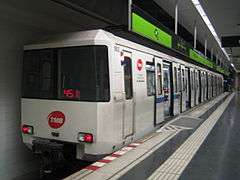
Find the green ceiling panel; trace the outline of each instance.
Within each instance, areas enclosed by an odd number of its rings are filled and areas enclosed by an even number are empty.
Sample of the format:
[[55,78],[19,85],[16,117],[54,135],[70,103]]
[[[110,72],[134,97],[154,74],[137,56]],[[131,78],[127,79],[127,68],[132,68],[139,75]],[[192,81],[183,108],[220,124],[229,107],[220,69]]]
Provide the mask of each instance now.
[[225,74],[225,71],[222,67],[218,66],[216,68],[217,71],[223,74]]
[[210,68],[215,69],[220,73],[227,75],[228,73],[223,68],[216,66],[217,65],[207,58],[191,48],[191,47],[187,46],[187,43],[179,37],[174,37],[169,34],[145,19],[139,15],[133,12],[132,15],[132,31],[142,36],[169,48],[174,49],[184,54],[193,60],[199,63],[207,66]]
[[140,35],[152,40],[169,48],[172,48],[172,36],[146,20],[140,16],[135,13],[132,13],[132,31]]
[[213,68],[213,64],[214,66],[213,62],[212,62],[203,56],[199,54],[195,51],[192,49],[190,49],[189,53],[189,57],[195,61],[199,63],[203,64],[211,68]]

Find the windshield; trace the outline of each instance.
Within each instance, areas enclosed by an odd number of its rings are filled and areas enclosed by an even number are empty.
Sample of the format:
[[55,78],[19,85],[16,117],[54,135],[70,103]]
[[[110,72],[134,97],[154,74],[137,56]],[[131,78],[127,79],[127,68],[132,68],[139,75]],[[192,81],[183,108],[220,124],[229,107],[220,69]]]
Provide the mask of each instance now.
[[105,102],[110,100],[109,84],[108,55],[107,46],[83,46],[81,47],[76,47],[52,49],[40,50],[35,50],[25,51],[24,55],[23,72],[23,92],[22,96],[25,98],[54,99],[68,100],[89,101],[100,101]]

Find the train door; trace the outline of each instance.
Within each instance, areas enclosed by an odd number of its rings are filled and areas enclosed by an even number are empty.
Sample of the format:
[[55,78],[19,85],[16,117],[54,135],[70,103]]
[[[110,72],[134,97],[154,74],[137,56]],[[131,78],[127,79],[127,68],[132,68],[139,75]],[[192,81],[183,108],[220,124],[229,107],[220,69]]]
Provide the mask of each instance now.
[[216,92],[217,88],[216,87],[216,77],[215,75],[213,79],[214,87],[214,98],[216,96]]
[[217,93],[217,79],[215,75],[213,79],[214,87],[214,97],[216,97]]
[[211,75],[211,98],[213,98],[213,75]]
[[155,71],[156,85],[155,102],[155,108],[154,115],[155,113],[154,124],[156,125],[164,121],[164,96],[162,86],[163,79],[162,72],[162,59],[156,57],[154,58],[155,62]]
[[208,90],[208,81],[207,74],[205,71],[203,74],[204,84],[204,88],[203,86],[204,91],[203,96],[204,94],[203,99],[205,102],[207,100]]
[[206,91],[205,93],[206,80],[204,76],[204,72],[202,72],[201,75],[201,79],[202,83],[201,90],[202,91],[201,94],[201,101],[204,102],[205,100],[205,95]]
[[203,75],[205,75],[206,83],[206,90],[205,97],[207,101],[209,98],[209,92],[208,94],[209,90],[209,86],[208,73],[207,72]]
[[190,99],[191,97],[190,102],[190,107],[194,107],[195,97],[195,79],[194,70],[192,69],[190,69]]
[[208,75],[208,83],[209,87],[208,85],[209,89],[208,94],[209,95],[209,99],[213,98],[212,97],[212,78],[210,72]]
[[194,92],[194,102],[193,106],[195,106],[197,103],[197,79],[195,69],[193,72],[194,78],[193,76],[194,88],[193,86]]
[[215,83],[216,80],[214,75],[213,78],[213,97],[215,97],[215,90],[216,92]]
[[180,74],[181,81],[180,81],[181,83],[180,84],[181,100],[180,100],[181,102],[180,105],[181,103],[180,107],[180,111],[183,112],[186,110],[186,106],[187,96],[186,91],[187,93],[186,88],[186,82],[185,71],[185,67],[181,65],[179,71],[180,71],[179,75]]
[[221,93],[221,78],[219,76],[219,96]]
[[202,81],[202,73],[199,69],[198,73],[199,77],[199,103],[203,102],[202,99],[203,94],[202,89],[203,82]]
[[180,95],[181,97],[179,90],[179,85],[180,87],[179,83],[178,72],[179,65],[175,63],[172,64],[173,70],[172,78],[173,80],[173,115],[176,115],[180,113]]
[[190,96],[191,98],[190,93],[190,69],[186,67],[185,68],[185,81],[186,95],[186,109],[189,109],[190,107],[190,100],[191,102]]
[[172,83],[171,79],[172,79],[171,75],[172,73],[171,68],[171,64],[167,62],[163,62],[163,91],[165,100],[164,101],[164,116],[165,118],[171,116],[172,114],[172,86],[171,81]]
[[212,79],[212,97],[215,97],[215,80],[213,79],[215,79],[213,74]]
[[199,71],[197,70],[195,70],[195,76],[196,86],[195,84],[196,89],[195,92],[196,96],[195,101],[195,105],[198,105],[199,104],[200,90],[200,84],[199,79],[200,81],[199,76]]
[[131,135],[133,135],[134,131],[134,109],[133,90],[133,86],[132,61],[132,53],[124,51],[123,71],[124,75],[124,90],[125,98],[123,106],[123,138],[125,138]]
[[181,114],[182,110],[182,79],[181,70],[181,66],[180,64],[177,70],[178,70],[178,88],[180,97],[179,98],[179,110]]

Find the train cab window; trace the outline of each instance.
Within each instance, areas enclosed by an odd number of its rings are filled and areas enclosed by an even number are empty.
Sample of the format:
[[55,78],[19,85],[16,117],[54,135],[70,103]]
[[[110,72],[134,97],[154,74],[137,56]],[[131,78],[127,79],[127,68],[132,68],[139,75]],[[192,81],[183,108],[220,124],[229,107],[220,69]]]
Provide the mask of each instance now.
[[51,87],[51,82],[53,78],[52,76],[51,69],[52,71],[52,66],[51,62],[45,61],[42,66],[42,79],[43,81],[41,86],[41,90],[44,91],[49,91]]
[[36,50],[34,51],[27,51],[24,53],[23,72],[23,84],[22,88],[23,96],[27,97],[38,98],[38,97],[45,98],[54,98],[54,86],[56,82],[54,78],[55,74],[54,68],[56,59],[55,52],[54,52],[50,50]]
[[64,48],[59,51],[60,61],[60,70],[61,74],[60,75],[61,91],[60,95],[61,99],[67,99],[87,101],[109,101],[109,85],[108,81],[109,77],[108,72],[108,56],[106,47],[102,46],[96,46],[94,47],[87,46],[83,47]]
[[150,96],[154,96],[155,94],[155,71],[154,64],[152,63],[147,62],[146,65],[146,70],[147,86],[147,95]]
[[55,99],[79,101],[102,102],[106,102],[110,100],[109,76],[108,61],[108,50],[106,46],[80,46],[78,47],[57,48],[45,50],[33,50],[25,51],[24,55],[23,72],[23,97],[26,98],[51,99]]
[[131,58],[125,56],[124,59],[124,77],[125,91],[126,99],[132,99],[133,97],[132,76],[132,63]]
[[174,92],[177,93],[178,91],[178,82],[177,73],[177,69],[178,68],[174,67]]
[[157,91],[158,95],[162,95],[162,77],[161,64],[158,63],[157,66]]

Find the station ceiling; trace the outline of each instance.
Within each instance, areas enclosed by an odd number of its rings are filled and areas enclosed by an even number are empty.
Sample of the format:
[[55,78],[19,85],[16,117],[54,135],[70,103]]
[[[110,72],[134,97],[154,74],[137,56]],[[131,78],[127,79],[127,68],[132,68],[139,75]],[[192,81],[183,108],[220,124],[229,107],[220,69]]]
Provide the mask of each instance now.
[[[194,34],[194,30],[195,24],[196,22],[197,30],[197,38],[204,46],[205,42],[205,38],[207,41],[207,47],[210,52],[213,47],[215,56],[222,57],[224,57],[224,54],[218,44],[211,32],[208,28],[200,15],[193,4],[191,0],[178,0],[178,23],[180,24],[187,29],[190,33]],[[163,8],[174,18],[175,16],[175,5],[177,1],[175,0],[154,0],[157,4]],[[226,59],[221,61],[224,63],[228,63],[229,64]]]
[[[1,14],[0,19],[10,23],[14,23],[15,26],[24,26],[29,30],[43,34],[52,34],[68,32],[99,28],[107,26],[103,21],[98,20],[83,13],[74,11],[55,2],[48,0],[30,0],[32,1],[26,0],[10,0],[6,1],[0,1],[0,8]],[[35,37],[36,39],[39,37]]]
[[[74,10],[60,4],[61,0],[20,0],[10,0],[6,1],[1,1],[0,4],[1,15],[0,20],[3,20],[11,22],[17,25],[23,25],[32,30],[42,33],[43,35],[83,30],[89,29],[104,28],[112,24],[103,21],[83,12]],[[223,35],[240,35],[240,13],[239,6],[240,8],[240,1],[236,0],[214,0],[216,1],[199,0],[205,11],[220,37]],[[190,0],[179,0],[179,23],[187,29],[193,34],[194,30],[194,22],[197,22],[198,32],[198,39],[203,45],[206,38],[208,42],[208,49],[210,50],[212,46],[220,56],[224,56],[216,41],[202,19]],[[163,8],[174,18],[174,9],[176,0],[154,0],[157,4]],[[229,54],[232,52],[232,61],[238,70],[240,70],[240,48],[226,48]],[[90,6],[94,7],[97,3],[94,3]],[[71,0],[74,2],[81,2],[75,0]],[[228,63],[226,60],[222,63]],[[86,1],[81,0],[82,3]]]
[[[208,45],[207,44],[209,52],[214,47],[214,54],[220,58],[225,56],[214,37],[202,18],[194,6],[191,0],[178,0],[179,18],[178,20],[180,24],[186,28],[190,32],[194,35],[194,27],[196,22],[197,28],[197,39],[203,44],[205,43],[205,39],[207,39]],[[218,34],[219,38],[221,38],[221,34],[225,27],[224,23],[228,21],[232,22],[233,14],[226,12],[225,5],[232,2],[224,0],[206,1],[208,0],[199,0],[208,17],[215,29]],[[177,0],[154,0],[157,4],[163,8],[173,17],[175,17],[175,5]],[[231,1],[235,1],[235,5],[231,5],[232,8],[235,7],[235,12],[234,16],[236,21],[237,11],[239,16],[239,11],[238,9],[239,5],[236,5],[236,1],[239,4],[238,0],[229,0]],[[230,65],[229,61],[225,58],[222,58],[222,63]],[[233,27],[230,24],[226,31],[228,28],[230,32]]]
[[[240,1],[238,0],[214,0],[216,1],[210,0],[199,0],[204,9],[208,15],[219,36],[220,37],[225,36],[240,35]],[[240,47],[234,47],[232,48],[225,48],[230,55],[231,60],[235,66],[238,72],[239,70],[240,72]]]

